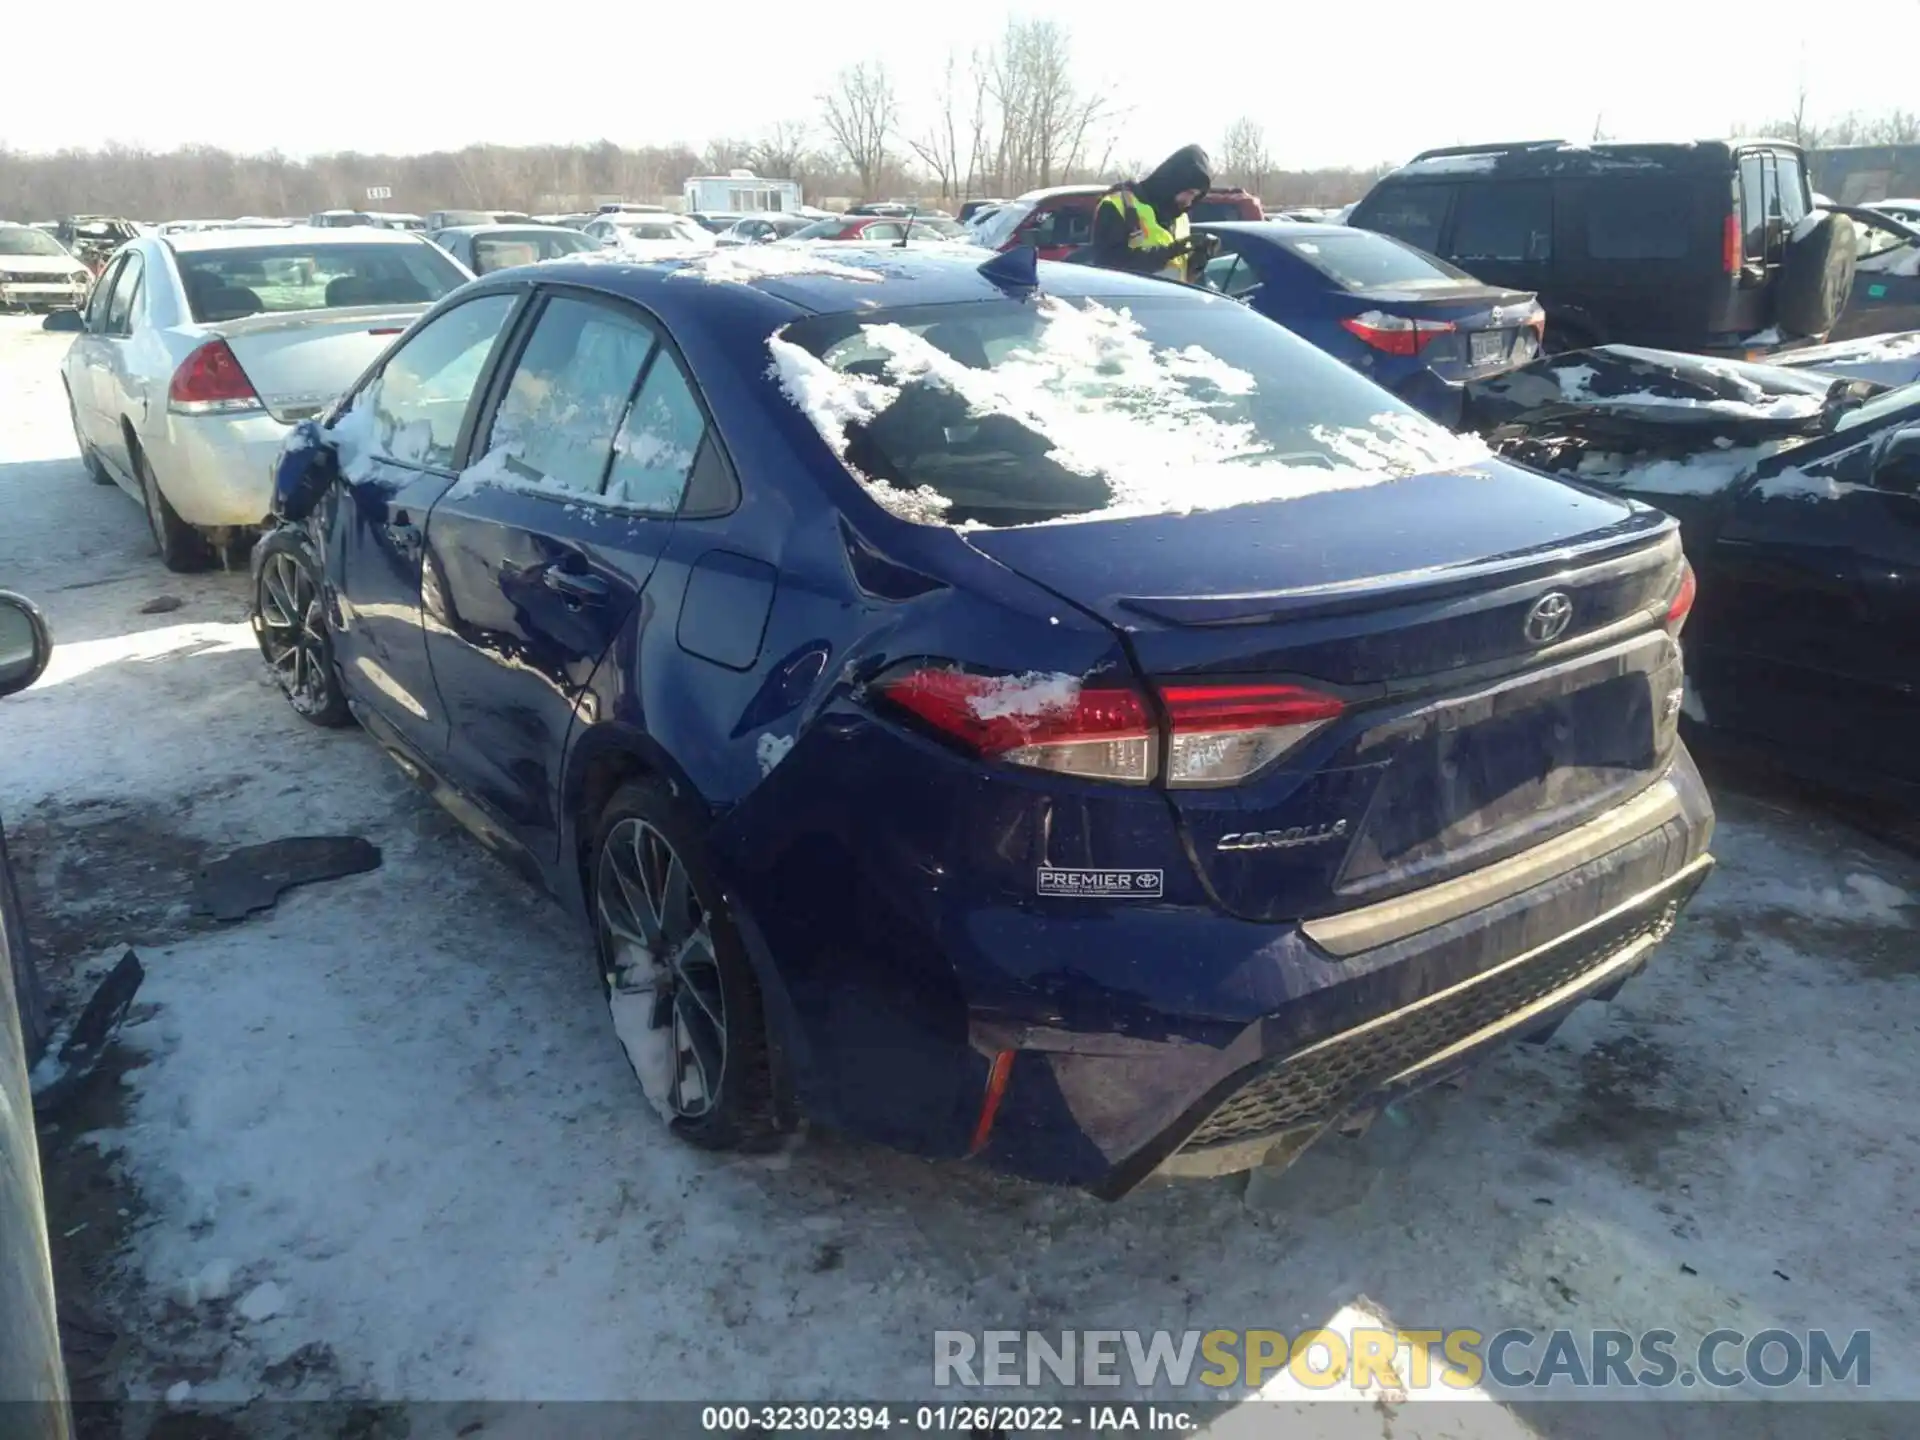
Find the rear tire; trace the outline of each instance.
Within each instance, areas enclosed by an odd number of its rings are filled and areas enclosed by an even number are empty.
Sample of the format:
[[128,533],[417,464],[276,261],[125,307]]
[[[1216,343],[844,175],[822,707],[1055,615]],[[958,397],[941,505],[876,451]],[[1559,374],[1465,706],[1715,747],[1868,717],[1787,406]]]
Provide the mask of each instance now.
[[142,449],[135,443],[130,443],[129,450],[136,476],[140,482],[150,529],[157,552],[168,570],[178,573],[192,573],[208,569],[216,559],[212,547],[200,532],[180,519],[162,492]]
[[89,479],[98,485],[111,485],[113,481],[94,449],[85,439],[78,417],[76,406],[69,390],[67,396],[71,424],[82,463]]
[[304,537],[294,530],[279,530],[260,540],[253,568],[254,591],[251,621],[263,655],[293,709],[310,723],[331,729],[347,725],[351,717],[335,663],[322,597],[322,571]]
[[1804,337],[1826,336],[1849,302],[1857,261],[1857,239],[1850,220],[1830,211],[1800,240],[1789,240],[1775,285],[1774,313],[1778,326],[1788,334]]
[[611,797],[599,820],[592,855],[590,896],[599,972],[616,1030],[644,1094],[675,1135],[701,1148],[719,1151],[762,1151],[779,1143],[769,1051],[759,985],[720,888],[704,860],[705,817],[655,778],[626,783]]

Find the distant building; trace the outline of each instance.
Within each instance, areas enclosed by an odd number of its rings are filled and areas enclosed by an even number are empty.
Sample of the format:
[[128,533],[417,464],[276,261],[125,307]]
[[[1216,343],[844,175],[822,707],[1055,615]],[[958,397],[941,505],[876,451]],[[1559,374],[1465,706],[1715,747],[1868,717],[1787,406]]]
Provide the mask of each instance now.
[[1920,144],[1843,146],[1809,151],[1812,188],[1839,204],[1859,205],[1887,199],[1920,197]]
[[736,169],[723,176],[691,176],[683,184],[684,207],[689,212],[718,213],[792,212],[802,208],[801,185],[791,180],[762,179],[749,170]]

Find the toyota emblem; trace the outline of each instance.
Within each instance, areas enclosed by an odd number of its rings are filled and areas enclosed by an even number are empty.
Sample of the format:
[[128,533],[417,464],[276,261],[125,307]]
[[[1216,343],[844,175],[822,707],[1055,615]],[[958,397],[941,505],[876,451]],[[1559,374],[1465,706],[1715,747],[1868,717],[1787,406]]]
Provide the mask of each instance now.
[[1553,591],[1542,596],[1528,611],[1523,624],[1523,631],[1528,641],[1536,645],[1546,645],[1559,638],[1567,629],[1572,617],[1573,605],[1570,597],[1563,592]]

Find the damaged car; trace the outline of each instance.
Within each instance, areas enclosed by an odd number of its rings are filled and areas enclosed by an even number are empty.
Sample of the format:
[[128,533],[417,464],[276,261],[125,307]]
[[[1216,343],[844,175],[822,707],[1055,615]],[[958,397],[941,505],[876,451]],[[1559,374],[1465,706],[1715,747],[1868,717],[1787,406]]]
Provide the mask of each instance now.
[[1920,759],[1912,740],[1920,731],[1920,335],[1908,334],[1796,352],[1790,365],[1759,365],[1617,346],[1547,358],[1522,370],[1468,387],[1467,420],[1510,459],[1664,509],[1678,518],[1700,590],[1686,645],[1686,716],[1715,739],[1820,782],[1910,802],[1920,801]]
[[294,710],[317,724],[357,723],[490,848],[577,915],[638,1090],[677,1137],[716,1150],[769,1147],[803,1117],[880,1143],[1118,1198],[1154,1176],[1219,1174],[1286,1159],[1516,1040],[1544,1038],[1584,997],[1612,994],[1643,965],[1710,869],[1711,804],[1678,733],[1681,633],[1694,591],[1675,521],[1655,508],[1520,468],[1439,426],[1309,343],[1218,294],[1014,253],[851,245],[747,247],[637,265],[567,259],[478,279],[439,303],[283,451],[272,531],[254,551],[254,629]]

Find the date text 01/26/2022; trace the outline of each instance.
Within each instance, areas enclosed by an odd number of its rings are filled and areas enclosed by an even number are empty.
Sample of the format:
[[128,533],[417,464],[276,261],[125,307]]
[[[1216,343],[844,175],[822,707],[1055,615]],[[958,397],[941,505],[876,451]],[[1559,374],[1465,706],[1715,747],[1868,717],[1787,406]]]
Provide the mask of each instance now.
[[1198,1419],[1172,1406],[1121,1403],[1065,1406],[1056,1404],[1022,1405],[953,1404],[907,1406],[836,1404],[721,1405],[702,1407],[702,1430],[724,1434],[845,1432],[866,1434],[899,1428],[911,1432],[985,1435],[1048,1432],[1107,1434],[1122,1431],[1177,1433],[1193,1429]]

